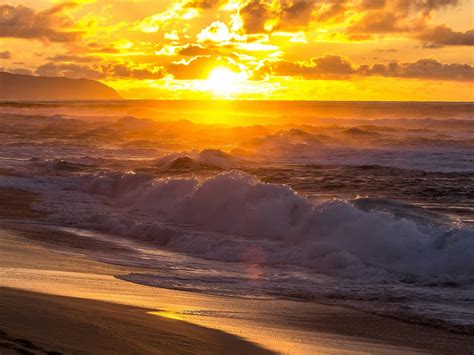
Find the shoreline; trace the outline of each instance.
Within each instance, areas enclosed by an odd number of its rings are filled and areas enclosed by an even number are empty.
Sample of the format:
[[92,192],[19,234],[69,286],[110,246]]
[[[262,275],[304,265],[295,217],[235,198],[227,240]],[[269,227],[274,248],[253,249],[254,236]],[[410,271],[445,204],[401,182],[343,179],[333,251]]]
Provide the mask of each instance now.
[[[273,353],[233,335],[178,320],[152,315],[139,308],[106,302],[38,293],[9,288],[0,288],[1,302],[0,307],[0,350],[9,350],[42,351],[50,354],[84,352],[89,353],[114,354],[120,353],[163,354],[169,353],[186,354],[191,351],[204,354],[216,354],[227,352],[234,354],[242,353],[251,354],[271,354]],[[5,327],[7,321],[11,325]]]
[[[209,335],[211,344],[221,344],[226,352],[232,353],[230,347],[248,347],[246,353],[272,351],[287,353],[350,353],[359,352],[382,353],[471,353],[474,348],[474,337],[437,328],[410,323],[338,306],[286,300],[263,300],[241,299],[151,287],[120,280],[116,276],[141,269],[99,262],[80,254],[74,247],[84,247],[79,239],[72,241],[64,232],[32,230],[28,237],[19,231],[4,229],[0,227],[0,294],[2,311],[0,315],[0,330],[45,349],[57,350],[74,348],[76,331],[79,326],[113,328],[125,323],[130,324],[131,330],[136,332],[135,339],[139,339],[144,353],[157,349],[141,343],[153,342],[143,332],[163,332],[164,319],[170,319],[180,327],[171,328],[176,336],[167,346],[181,349],[180,339],[196,331],[194,327]],[[56,324],[66,321],[70,322],[70,332],[60,336],[43,340],[38,333],[43,324]],[[23,200],[15,198],[15,194],[24,194],[18,191],[11,191],[11,198],[17,202],[11,213],[14,219],[28,218],[28,210],[34,199],[33,194]],[[53,317],[47,322],[41,318],[43,313],[27,308],[39,305],[24,300],[37,299],[45,305],[42,309]],[[97,318],[113,312],[115,316],[107,321],[99,322]],[[5,307],[16,308],[25,312],[4,312]],[[79,322],[67,314],[82,315]],[[229,340],[224,345],[218,342],[224,338]],[[65,313],[57,311],[65,307],[69,310]],[[146,318],[146,326],[144,330],[141,321]],[[87,311],[94,308],[98,313]],[[17,332],[12,332],[12,326]]]
[[[423,352],[448,353],[454,350],[461,354],[469,354],[474,347],[474,337],[437,328],[414,324],[342,307],[315,303],[284,300],[261,300],[241,299],[151,287],[119,280],[114,276],[131,270],[127,267],[105,264],[73,254],[49,250],[22,236],[16,232],[0,230],[0,298],[5,299],[3,290],[13,290],[47,298],[59,297],[106,303],[106,308],[113,305],[140,309],[142,314],[154,313],[153,317],[169,318],[233,335],[272,351],[280,350],[285,353],[312,353],[317,352],[336,353],[340,351],[353,352],[392,353],[416,353]],[[36,338],[31,328],[22,337],[33,343]],[[0,330],[10,333],[4,319],[0,324]],[[60,340],[69,343],[67,336]],[[75,307],[75,302],[71,302],[70,307]]]

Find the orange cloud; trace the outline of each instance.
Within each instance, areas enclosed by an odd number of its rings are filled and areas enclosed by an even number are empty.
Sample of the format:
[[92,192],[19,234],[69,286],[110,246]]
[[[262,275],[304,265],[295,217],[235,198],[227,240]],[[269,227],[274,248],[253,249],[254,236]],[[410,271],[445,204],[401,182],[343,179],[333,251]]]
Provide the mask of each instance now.
[[370,67],[363,66],[359,71],[360,74],[375,76],[394,77],[411,78],[435,80],[469,81],[474,79],[474,67],[467,64],[443,64],[434,59],[421,59],[416,62],[400,64],[394,62],[387,65],[381,64],[377,64]]
[[72,62],[76,63],[81,62],[81,63],[88,62],[97,62],[101,60],[101,58],[87,55],[87,56],[74,55],[70,54],[59,54],[52,57],[47,58],[54,62]]
[[9,51],[1,51],[0,54],[0,59],[11,59],[12,57],[11,52]]
[[35,74],[41,76],[58,77],[79,78],[98,79],[102,79],[106,78],[106,74],[101,70],[103,69],[97,66],[93,67],[94,66],[81,65],[73,63],[56,63],[50,62],[40,66],[36,69]]
[[102,62],[93,64],[77,64],[80,62],[63,61],[58,63],[52,62],[45,63],[37,68],[35,72],[36,75],[55,77],[53,76],[74,78],[103,79],[136,79],[140,80],[159,79],[163,78],[165,75],[163,68],[159,66],[146,66],[144,65],[138,66],[131,63],[116,63],[112,62],[106,63]]
[[417,38],[421,40],[426,42],[424,47],[430,47],[434,48],[444,46],[474,46],[474,30],[470,30],[465,32],[460,32],[454,31],[445,25],[441,25],[433,28],[426,29],[417,35]]
[[0,5],[0,37],[20,38],[29,39],[38,39],[53,42],[66,42],[75,41],[81,36],[82,32],[74,30],[71,18],[67,15],[67,11],[76,7],[76,3],[63,3],[47,9],[38,11],[32,9],[21,5],[16,7],[8,5]]
[[322,57],[314,58],[306,62],[295,62],[281,61],[267,64],[259,68],[254,74],[254,79],[260,80],[266,76],[271,75],[276,76],[301,77],[307,80],[347,80],[357,76],[376,76],[398,78],[412,78],[432,80],[465,81],[469,81],[474,79],[474,67],[467,64],[444,64],[432,59],[422,59],[412,63],[401,63],[394,62],[387,64],[359,65],[352,63],[349,59],[335,55],[327,55]]
[[168,72],[174,76],[177,80],[200,80],[207,79],[212,70],[217,67],[226,67],[235,72],[240,72],[241,70],[232,59],[225,57],[199,56],[187,61],[181,61],[169,64],[167,68]]
[[218,54],[218,51],[212,48],[206,47],[205,47],[199,44],[190,44],[185,46],[178,51],[178,54],[185,56],[194,56],[213,55]]
[[189,0],[184,6],[186,7],[204,9],[213,9],[220,6],[224,5],[228,3],[228,0]]
[[279,76],[295,76],[310,80],[313,79],[346,79],[356,72],[351,62],[346,58],[335,55],[327,55],[322,57],[314,58],[306,62],[296,62],[280,61],[273,63],[269,63],[265,66],[261,67],[258,72],[255,73],[256,77],[260,77],[262,72],[267,75],[269,74]]

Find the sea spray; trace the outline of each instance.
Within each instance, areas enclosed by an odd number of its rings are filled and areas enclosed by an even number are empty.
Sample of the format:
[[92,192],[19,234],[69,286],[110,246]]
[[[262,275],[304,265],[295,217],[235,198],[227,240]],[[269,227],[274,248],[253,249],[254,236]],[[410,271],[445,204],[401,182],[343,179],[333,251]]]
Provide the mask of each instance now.
[[224,238],[220,241],[211,238],[206,241],[205,235],[194,236],[190,233],[169,232],[169,228],[160,227],[166,222],[180,223],[233,236],[244,245],[249,241],[260,243],[265,256],[260,262],[270,264],[287,264],[307,267],[323,273],[340,276],[381,278],[404,280],[410,275],[415,280],[421,282],[443,279],[454,279],[458,282],[472,282],[474,275],[474,231],[470,228],[444,227],[422,224],[407,218],[399,218],[386,211],[363,211],[347,201],[339,200],[313,202],[286,186],[261,182],[253,176],[246,173],[232,171],[201,180],[193,177],[154,179],[145,175],[110,173],[86,177],[83,187],[88,193],[112,196],[114,202],[124,208],[141,211],[150,217],[149,221],[140,226],[140,222],[127,221],[126,226],[109,229],[110,222],[96,225],[98,229],[140,239],[145,232],[147,240],[164,242],[179,250],[217,260],[240,260],[238,243],[233,239],[231,248]]

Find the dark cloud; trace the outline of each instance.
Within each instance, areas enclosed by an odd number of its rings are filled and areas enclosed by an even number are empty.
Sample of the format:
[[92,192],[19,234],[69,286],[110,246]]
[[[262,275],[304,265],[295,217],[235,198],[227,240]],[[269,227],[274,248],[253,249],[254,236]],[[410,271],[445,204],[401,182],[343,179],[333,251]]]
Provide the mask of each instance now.
[[33,75],[34,74],[32,70],[31,69],[23,68],[10,68],[2,70],[13,74],[29,75]]
[[12,52],[6,51],[0,51],[0,59],[10,59],[12,58],[11,53]]
[[474,67],[467,64],[443,64],[434,59],[422,59],[413,63],[404,63],[400,64],[395,62],[388,64],[375,64],[371,66],[361,66],[357,72],[362,75],[375,76],[411,78],[441,80],[449,80],[468,81],[474,79]]
[[427,14],[434,10],[437,10],[451,6],[456,6],[460,4],[460,0],[397,0],[399,7],[408,8],[415,8],[415,10],[422,11]]
[[467,64],[443,64],[434,59],[422,59],[413,63],[401,63],[394,62],[387,64],[362,65],[358,66],[354,64],[346,58],[335,55],[326,56],[312,59],[308,62],[294,62],[282,61],[274,63],[269,63],[258,68],[254,73],[253,80],[262,80],[270,75],[279,76],[289,76],[302,77],[308,80],[323,80],[327,79],[336,80],[347,80],[354,76],[372,76],[402,78],[412,78],[434,80],[461,81],[470,81],[474,80],[474,67]]
[[443,25],[432,28],[426,29],[416,36],[419,39],[426,42],[424,47],[433,48],[437,48],[443,46],[474,46],[474,30],[470,30],[465,32],[456,32],[444,25]]
[[278,14],[279,20],[278,24],[276,28],[285,30],[296,29],[296,30],[307,27],[311,20],[312,12],[315,7],[316,2],[310,1],[296,1],[292,3],[285,3],[283,4],[281,12]]
[[193,57],[198,56],[209,55],[213,55],[217,54],[218,51],[212,48],[204,47],[200,45],[193,44],[189,44],[184,47],[178,51],[178,54],[185,56],[191,56]]
[[97,62],[101,60],[99,57],[87,56],[70,55],[66,54],[67,55],[56,55],[52,57],[49,57],[48,60],[55,62],[77,62],[82,63],[93,62]]
[[85,65],[81,65],[72,63],[59,63],[49,62],[45,64],[40,66],[36,69],[35,74],[40,76],[59,77],[67,77],[76,79],[79,78],[84,78],[97,80],[98,79],[102,79],[106,77],[106,75],[101,67],[94,67]]
[[217,7],[227,3],[229,1],[225,0],[191,0],[187,2],[185,6],[190,8],[205,9],[213,9]]
[[394,53],[398,51],[398,50],[394,48],[384,49],[381,48],[377,48],[373,50],[376,52],[381,53]]
[[398,73],[392,76],[399,76],[409,78],[431,79],[444,80],[455,80],[466,81],[474,79],[474,67],[467,64],[444,64],[432,59],[423,59],[413,63],[400,64]]
[[16,7],[8,5],[0,5],[0,37],[6,37],[32,39],[39,39],[54,42],[66,42],[73,41],[79,38],[82,33],[72,30],[73,24],[72,20],[66,15],[66,11],[77,6],[73,3],[63,3],[47,9],[38,11],[32,9],[21,5]]
[[261,33],[266,32],[265,25],[267,21],[271,18],[273,14],[270,7],[268,3],[263,0],[251,0],[247,5],[241,8],[239,13],[243,23],[243,27],[246,33],[252,34],[257,33]]
[[120,51],[115,48],[106,46],[93,42],[89,43],[88,42],[87,47],[89,52],[98,53],[117,53]]
[[362,0],[357,7],[358,9],[363,11],[376,10],[382,10],[384,9],[393,13],[400,14],[418,13],[426,15],[433,11],[442,9],[451,6],[456,6],[460,4],[460,0]]
[[374,9],[380,9],[384,8],[386,4],[386,0],[363,0],[360,5],[359,8],[363,10]]
[[349,77],[356,72],[350,61],[343,57],[335,55],[328,55],[323,57],[313,58],[308,62],[294,62],[282,61],[268,64],[267,67],[261,67],[258,72],[255,73],[255,77],[260,77],[270,74],[278,76],[297,76],[302,77],[305,79],[341,79]]
[[[318,3],[316,1],[294,0],[282,0],[274,1],[272,7],[270,1],[264,0],[250,0],[239,9],[239,14],[243,24],[244,31],[248,34],[255,34],[269,32],[276,30],[294,31],[306,28],[312,20],[312,13]],[[345,2],[345,0],[330,0],[335,6],[339,3]]]
[[[447,7],[459,5],[460,1],[456,0],[364,0],[359,4],[358,9],[362,12],[362,17],[350,25],[345,31],[349,38],[355,40],[364,40],[372,38],[372,35],[380,35],[398,33],[416,38],[422,37],[426,37],[425,42],[431,40],[431,36],[441,36],[450,37],[446,42],[464,42],[469,33],[456,33],[446,27],[436,29],[440,33],[432,33],[427,30],[432,11],[439,11]],[[432,43],[438,43],[436,40]],[[441,34],[442,30],[446,31]],[[461,38],[463,34],[465,38]]]
[[343,57],[335,55],[325,55],[327,56],[320,57],[312,60],[312,64],[322,73],[328,74],[343,75],[341,76],[348,75],[354,72],[352,65],[349,60]]
[[199,56],[197,56],[186,62],[184,61],[172,63],[167,67],[167,71],[175,77],[175,79],[182,80],[203,80],[208,78],[211,71],[217,67],[224,66],[236,72],[240,72],[240,68],[228,57]]
[[348,32],[352,33],[365,34],[379,34],[384,33],[403,32],[407,30],[399,24],[399,18],[396,14],[388,12],[380,11],[375,12],[369,12],[366,14],[359,20],[348,28]]
[[347,5],[348,1],[344,0],[334,0],[330,1],[323,2],[320,6],[317,7],[316,16],[316,20],[320,22],[333,21],[341,19],[344,15],[347,9]]
[[160,79],[164,77],[164,72],[161,67],[153,68],[153,70],[149,68],[132,68],[128,67],[124,64],[117,64],[112,67],[111,72],[107,72],[109,76],[120,78],[132,78],[141,80],[152,79]]
[[96,80],[108,78],[111,79],[136,79],[140,80],[153,79],[158,79],[163,78],[165,74],[162,67],[132,67],[122,63],[108,63],[100,65],[95,64],[93,65],[82,64],[63,62],[59,63],[53,62],[49,62],[38,67],[35,72],[35,75],[55,77],[66,77],[75,79],[80,78],[84,78]]

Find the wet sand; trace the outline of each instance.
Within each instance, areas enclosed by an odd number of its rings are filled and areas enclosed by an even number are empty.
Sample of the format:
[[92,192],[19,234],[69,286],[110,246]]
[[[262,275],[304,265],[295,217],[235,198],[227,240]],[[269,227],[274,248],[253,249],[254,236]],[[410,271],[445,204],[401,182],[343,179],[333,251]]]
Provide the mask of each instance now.
[[[0,187],[0,219],[35,219],[44,217],[47,215],[31,208],[31,204],[36,201],[37,197],[35,193],[23,190]],[[0,178],[2,174],[0,169]]]
[[[3,355],[14,348],[33,346],[41,349],[36,352],[52,351],[67,352],[78,351],[102,353],[108,352],[133,353],[233,353],[260,353],[263,348],[284,353],[445,353],[470,354],[474,349],[474,337],[435,328],[412,324],[335,306],[279,300],[256,300],[221,297],[138,285],[115,278],[140,269],[101,263],[81,256],[79,252],[81,241],[66,241],[72,236],[59,232],[47,232],[32,228],[27,233],[4,229],[0,231],[0,332],[0,348]],[[32,201],[28,199],[24,204],[16,204],[28,215],[28,206]],[[87,248],[97,247],[89,244]]]
[[270,354],[270,352],[259,348],[255,345],[223,332],[209,329],[178,320],[155,316],[139,308],[104,302],[75,298],[54,296],[8,288],[0,288],[1,301],[0,308],[0,326],[7,329],[0,333],[0,349],[39,352],[121,354],[187,354],[191,353],[212,354],[232,353],[237,354]]

